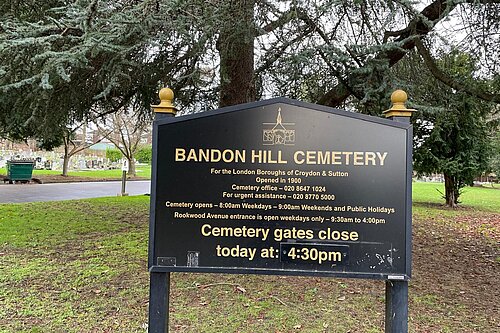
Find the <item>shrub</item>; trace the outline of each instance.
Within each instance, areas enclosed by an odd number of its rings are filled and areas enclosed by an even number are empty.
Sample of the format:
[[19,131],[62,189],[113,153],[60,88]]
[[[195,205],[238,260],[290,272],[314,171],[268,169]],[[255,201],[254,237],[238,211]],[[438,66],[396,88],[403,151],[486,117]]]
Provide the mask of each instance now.
[[144,163],[151,164],[152,156],[152,146],[144,146],[139,148],[134,157],[140,163]]
[[120,150],[115,148],[107,148],[106,151],[106,158],[110,160],[112,162],[116,162],[122,159],[122,154]]

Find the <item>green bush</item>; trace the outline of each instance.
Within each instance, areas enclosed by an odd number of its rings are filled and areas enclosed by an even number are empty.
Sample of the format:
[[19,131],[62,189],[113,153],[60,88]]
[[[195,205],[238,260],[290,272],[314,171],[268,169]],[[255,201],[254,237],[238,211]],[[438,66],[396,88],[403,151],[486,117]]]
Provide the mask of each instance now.
[[106,151],[106,158],[110,160],[112,162],[116,162],[122,159],[122,154],[120,150],[115,148],[107,148]]
[[139,148],[134,157],[140,163],[144,163],[151,164],[152,156],[152,146],[144,146]]

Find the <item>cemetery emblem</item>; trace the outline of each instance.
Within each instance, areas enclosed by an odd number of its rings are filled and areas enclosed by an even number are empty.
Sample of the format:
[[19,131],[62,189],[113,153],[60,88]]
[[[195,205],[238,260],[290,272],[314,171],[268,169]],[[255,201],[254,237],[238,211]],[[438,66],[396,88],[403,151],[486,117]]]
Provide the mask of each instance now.
[[[281,113],[281,108],[278,108],[278,113],[276,123],[263,123],[263,126],[269,128],[263,130],[263,145],[294,145],[295,141],[295,129],[288,129],[296,124],[294,123],[283,123]],[[268,127],[273,126],[272,129]]]

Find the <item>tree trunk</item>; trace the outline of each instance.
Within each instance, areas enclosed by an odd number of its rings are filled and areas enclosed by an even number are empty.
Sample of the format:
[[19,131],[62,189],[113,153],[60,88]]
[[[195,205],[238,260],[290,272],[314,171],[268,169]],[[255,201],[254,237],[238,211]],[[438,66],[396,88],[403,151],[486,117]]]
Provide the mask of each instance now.
[[446,205],[449,207],[454,208],[457,206],[458,198],[456,187],[456,178],[445,173],[444,175],[445,181],[445,195]]
[[128,176],[135,177],[136,175],[136,169],[135,160],[132,156],[132,158],[127,158],[129,166]]
[[65,143],[67,142],[65,139],[64,154],[63,159],[63,163],[62,176],[66,177],[68,176],[69,162],[71,157],[69,153],[69,148],[67,144]]
[[219,107],[221,107],[254,101],[256,97],[254,73],[254,0],[240,0],[236,1],[229,1],[224,4],[225,7],[227,20],[222,25],[217,43],[217,47],[220,57],[220,90]]

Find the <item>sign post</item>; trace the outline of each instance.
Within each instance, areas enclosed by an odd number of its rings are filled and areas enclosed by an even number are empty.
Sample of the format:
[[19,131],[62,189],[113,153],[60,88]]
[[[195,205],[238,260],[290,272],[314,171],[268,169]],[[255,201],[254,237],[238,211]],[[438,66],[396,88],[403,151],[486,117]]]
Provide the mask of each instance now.
[[124,159],[122,165],[122,178],[121,189],[121,193],[117,195],[120,196],[128,196],[128,193],[126,193],[126,177],[128,170],[129,172],[129,167],[128,160]]
[[[168,333],[169,307],[170,279],[170,272],[150,272],[149,314],[148,329],[148,333]],[[175,116],[177,110],[172,103],[174,96],[173,91],[168,88],[164,88],[159,91],[160,104],[152,106],[155,113],[155,123]],[[156,197],[157,161],[159,148],[158,145],[158,131],[157,126],[153,125],[152,162],[152,169],[151,194],[152,198]],[[155,218],[155,204],[150,204],[150,218],[152,222]],[[150,226],[150,236],[149,251],[151,254],[153,244],[152,243],[153,231]],[[150,255],[148,266],[151,267],[153,263]]]
[[161,89],[160,94],[161,104],[153,107],[156,113],[153,131],[153,150],[149,252],[150,287],[149,332],[168,332],[168,297],[170,272],[192,272],[320,276],[386,280],[386,333],[407,332],[408,300],[408,280],[411,275],[411,221],[412,129],[409,121],[404,121],[406,94],[395,93],[391,98],[395,106],[386,114],[392,121],[282,98],[234,106],[210,112],[174,118],[175,110],[172,104],[173,94],[170,89]]
[[[387,280],[386,283],[386,291],[385,295],[386,299],[385,326],[385,332],[389,333],[408,332],[408,281]],[[392,107],[384,112],[385,116],[389,119],[406,124],[410,123],[411,114],[416,110],[406,108],[405,104],[408,98],[406,93],[401,90],[396,90],[391,96]],[[411,178],[408,186],[410,193],[411,191]],[[409,168],[408,172],[411,172],[411,164],[406,167]],[[409,213],[408,219],[411,219],[411,209]],[[411,207],[411,200],[406,206]],[[411,146],[407,148],[411,151],[412,147]]]

